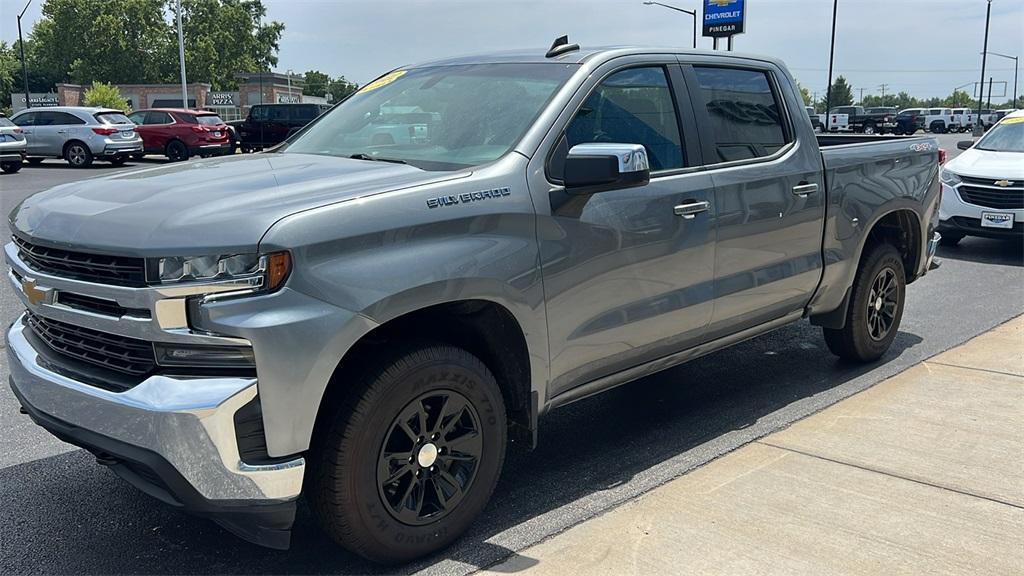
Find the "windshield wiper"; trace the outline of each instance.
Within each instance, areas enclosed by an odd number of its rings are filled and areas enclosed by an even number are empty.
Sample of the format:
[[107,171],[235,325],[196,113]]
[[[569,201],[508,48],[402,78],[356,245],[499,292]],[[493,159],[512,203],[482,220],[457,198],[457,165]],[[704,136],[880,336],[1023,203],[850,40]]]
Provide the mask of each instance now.
[[390,158],[378,157],[373,156],[363,153],[357,153],[349,156],[349,158],[360,160],[378,161],[385,162],[400,164],[407,164],[407,162],[403,160]]

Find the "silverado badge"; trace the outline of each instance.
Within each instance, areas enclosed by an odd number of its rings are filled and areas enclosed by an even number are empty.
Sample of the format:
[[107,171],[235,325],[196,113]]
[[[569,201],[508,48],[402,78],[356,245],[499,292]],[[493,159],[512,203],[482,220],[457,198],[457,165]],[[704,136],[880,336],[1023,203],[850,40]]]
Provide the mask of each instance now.
[[510,195],[510,187],[502,187],[498,188],[454,195],[449,195],[427,199],[426,203],[428,208],[436,208],[442,206],[448,206],[488,199],[499,198]]

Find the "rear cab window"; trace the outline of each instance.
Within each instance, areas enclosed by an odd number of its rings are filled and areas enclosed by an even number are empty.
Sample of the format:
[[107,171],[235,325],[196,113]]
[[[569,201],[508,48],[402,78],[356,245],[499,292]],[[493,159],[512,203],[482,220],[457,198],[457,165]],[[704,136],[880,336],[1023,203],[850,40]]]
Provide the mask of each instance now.
[[791,133],[781,113],[780,98],[773,86],[767,71],[738,68],[723,68],[707,66],[694,66],[712,132],[715,156],[707,160],[708,164],[755,159],[774,155],[792,141]]

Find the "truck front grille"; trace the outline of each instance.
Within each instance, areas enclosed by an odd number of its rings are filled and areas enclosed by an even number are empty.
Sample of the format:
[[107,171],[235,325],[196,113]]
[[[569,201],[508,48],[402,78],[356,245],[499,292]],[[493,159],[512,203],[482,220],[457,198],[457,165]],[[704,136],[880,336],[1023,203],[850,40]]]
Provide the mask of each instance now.
[[1010,182],[1008,186],[999,186],[995,184],[996,180],[988,178],[962,177],[963,182],[957,189],[961,198],[966,202],[974,205],[998,209],[1024,209],[1024,181]]
[[12,237],[19,250],[19,258],[34,270],[66,278],[106,284],[137,287],[145,287],[145,260],[141,258],[122,257],[79,252],[47,247],[32,243],[16,236]]
[[106,333],[61,322],[27,313],[25,322],[35,335],[53,351],[65,356],[128,375],[139,376],[153,371],[156,366],[152,344],[142,340]]

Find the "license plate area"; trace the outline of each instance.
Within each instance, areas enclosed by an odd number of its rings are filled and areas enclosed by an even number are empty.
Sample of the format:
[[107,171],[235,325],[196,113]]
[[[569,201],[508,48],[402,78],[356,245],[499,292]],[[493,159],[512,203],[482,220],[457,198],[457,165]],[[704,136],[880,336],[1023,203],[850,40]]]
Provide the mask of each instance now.
[[1012,229],[1014,224],[1014,216],[1012,213],[994,212],[989,212],[983,211],[981,214],[981,227],[1004,229]]

